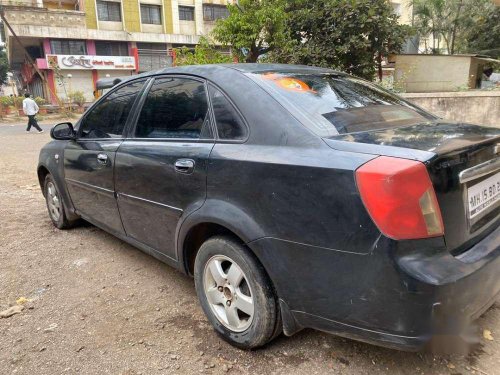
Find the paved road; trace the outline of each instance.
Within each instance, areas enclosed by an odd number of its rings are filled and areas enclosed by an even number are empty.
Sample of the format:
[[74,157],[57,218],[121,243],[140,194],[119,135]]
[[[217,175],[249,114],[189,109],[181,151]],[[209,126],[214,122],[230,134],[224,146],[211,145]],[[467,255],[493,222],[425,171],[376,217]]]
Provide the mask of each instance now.
[[[23,134],[27,134],[29,133],[26,133],[26,124],[1,124],[0,122],[0,136],[16,135]],[[41,127],[44,132],[49,132],[53,125],[51,124],[40,124]],[[29,134],[38,134],[39,133],[35,130],[37,129],[32,128]]]
[[197,302],[192,280],[108,234],[90,225],[67,231],[55,230],[48,218],[43,198],[39,190],[35,173],[38,151],[49,138],[49,134],[25,134],[23,126],[0,125],[0,311],[24,297],[31,300],[24,311],[7,319],[0,319],[0,374],[128,374],[210,373],[275,374],[470,374],[500,374],[500,304],[489,310],[478,322],[479,327],[492,331],[494,341],[482,340],[482,349],[467,357],[436,357],[429,354],[405,353],[376,347],[309,330],[303,331],[291,338],[280,337],[266,348],[250,352],[239,351],[219,340],[207,323]]

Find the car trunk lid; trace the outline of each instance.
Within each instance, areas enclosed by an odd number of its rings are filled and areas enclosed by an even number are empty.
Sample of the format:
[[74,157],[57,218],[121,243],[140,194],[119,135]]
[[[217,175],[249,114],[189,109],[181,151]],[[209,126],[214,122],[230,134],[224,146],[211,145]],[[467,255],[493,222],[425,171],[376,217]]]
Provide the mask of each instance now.
[[325,142],[335,149],[418,160],[426,164],[435,190],[442,214],[445,230],[445,239],[448,250],[454,254],[459,254],[474,245],[498,225],[500,209],[500,129],[475,125],[444,122],[430,122],[411,126],[338,135],[330,138],[325,138]]

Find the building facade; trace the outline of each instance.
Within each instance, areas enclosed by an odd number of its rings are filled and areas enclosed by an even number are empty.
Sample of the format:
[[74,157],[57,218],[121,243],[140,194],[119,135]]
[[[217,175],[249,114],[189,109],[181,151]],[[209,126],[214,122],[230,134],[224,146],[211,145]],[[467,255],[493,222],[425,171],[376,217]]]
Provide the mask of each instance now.
[[[72,91],[82,91],[87,101],[92,101],[96,96],[95,84],[99,78],[123,76],[163,68],[173,64],[172,49],[181,46],[192,47],[198,43],[200,36],[209,34],[215,24],[215,20],[228,16],[227,3],[232,0],[2,0],[1,4],[7,21],[12,28],[4,27],[5,39],[12,71],[16,74],[16,81],[36,96],[42,96],[54,105],[67,100]],[[410,0],[390,0],[391,4],[401,23],[412,24],[412,9]],[[418,41],[409,40],[405,49],[406,53],[416,53],[418,48]]]
[[121,76],[157,69],[172,65],[172,49],[181,46],[192,47],[198,43],[200,36],[208,34],[214,26],[216,20],[227,16],[226,0],[18,0],[3,5],[5,18],[13,30],[4,27],[6,43],[12,70],[18,73],[22,85],[36,96],[44,97],[54,104],[65,101],[73,91],[82,91],[87,101],[91,101],[96,97],[95,84],[99,78]]
[[399,22],[402,24],[411,25],[413,22],[413,11],[412,0],[389,0],[392,6],[395,14],[399,16]]

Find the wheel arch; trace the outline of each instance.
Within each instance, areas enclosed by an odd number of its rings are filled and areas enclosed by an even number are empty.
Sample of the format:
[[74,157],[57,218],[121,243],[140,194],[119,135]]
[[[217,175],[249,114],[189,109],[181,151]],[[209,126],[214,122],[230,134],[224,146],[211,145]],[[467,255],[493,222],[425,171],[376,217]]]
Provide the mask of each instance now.
[[192,276],[194,261],[197,252],[202,243],[211,237],[224,234],[231,236],[247,246],[257,258],[262,265],[262,263],[255,253],[247,244],[256,239],[264,236],[264,232],[260,226],[240,208],[233,205],[227,202],[208,199],[202,207],[185,218],[178,227],[177,234],[177,257],[182,268],[185,273]]
[[203,243],[212,237],[219,235],[227,235],[239,241],[243,244],[244,242],[233,232],[224,226],[213,222],[203,222],[195,225],[191,228],[184,239],[182,248],[183,256],[182,255],[184,270],[188,275],[193,276],[194,264],[197,252]]
[[65,185],[63,177],[61,176],[57,165],[53,165],[53,168],[51,168],[44,163],[40,163],[37,168],[37,173],[38,179],[43,196],[45,197],[45,180],[48,174],[52,176],[61,196],[64,207],[66,211],[66,214],[69,220],[76,220],[80,218],[76,213],[72,202],[68,192]]
[[[178,234],[177,247],[179,263],[179,268],[188,275],[193,276],[194,262],[198,251],[200,247],[205,241],[214,236],[221,235],[226,235],[230,236],[238,241],[248,249],[262,267],[269,281],[277,299],[279,317],[276,322],[275,332],[272,337],[277,336],[282,330],[284,326],[289,327],[295,327],[295,322],[290,313],[282,317],[281,309],[287,307],[281,300],[275,282],[271,277],[268,269],[269,265],[266,265],[253,248],[251,242],[259,238],[265,237],[263,229],[250,217],[242,210],[226,202],[220,201],[218,202],[209,202],[197,211],[194,212],[183,221]],[[290,335],[300,330],[300,328],[286,329]]]
[[46,176],[51,173],[50,172],[49,169],[44,165],[39,165],[37,169],[37,174],[40,187],[42,191],[42,193],[45,197],[45,192],[44,185]]

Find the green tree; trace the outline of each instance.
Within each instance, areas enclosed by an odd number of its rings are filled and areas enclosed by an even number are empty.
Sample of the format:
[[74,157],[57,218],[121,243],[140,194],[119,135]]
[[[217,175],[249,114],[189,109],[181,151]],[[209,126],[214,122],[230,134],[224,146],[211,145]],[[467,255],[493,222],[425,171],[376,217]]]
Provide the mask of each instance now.
[[210,40],[205,37],[200,37],[199,44],[195,46],[194,50],[186,47],[175,48],[176,56],[175,64],[179,66],[184,65],[215,64],[218,63],[229,63],[233,61],[230,55],[224,54],[219,51]]
[[[444,17],[442,13],[444,12],[444,0],[415,0],[412,5],[413,5],[414,24],[419,35],[424,38],[425,48],[425,52],[430,51],[433,53],[439,53],[440,49],[441,36],[444,27],[443,24]],[[428,36],[432,38],[432,47],[427,44]]]
[[229,17],[225,19],[218,20],[212,34],[216,40],[225,45],[231,46],[240,59],[240,61],[252,62],[256,62],[259,57],[282,46],[288,39],[285,24],[286,19],[285,8],[287,1],[283,0],[242,0],[232,5],[228,5]]
[[270,59],[278,61],[335,68],[366,78],[372,79],[378,66],[380,78],[382,57],[390,53],[399,52],[411,31],[408,26],[400,25],[389,2],[385,0],[319,0],[315,1],[301,0],[293,0],[286,9],[288,16],[286,27],[290,30],[291,43],[287,43],[273,54]]
[[[426,45],[426,50],[430,50],[434,53],[439,53],[444,49],[446,53],[453,54],[467,51],[469,42],[470,33],[477,28],[478,22],[483,21],[496,9],[490,0],[414,0],[412,3],[416,30],[423,38],[432,37],[432,47]],[[441,44],[442,39],[444,42],[444,48]]]
[[495,58],[500,58],[500,7],[492,7],[485,12],[477,15],[472,21],[474,25],[473,27],[468,27],[464,34],[464,38],[467,42],[464,51],[471,53],[477,53],[489,55]]
[[83,91],[73,91],[68,94],[68,96],[72,103],[73,103],[79,106],[79,107],[83,107],[86,101]]
[[1,50],[0,53],[0,85],[7,83],[7,73],[9,69],[9,64],[6,52],[5,50]]

